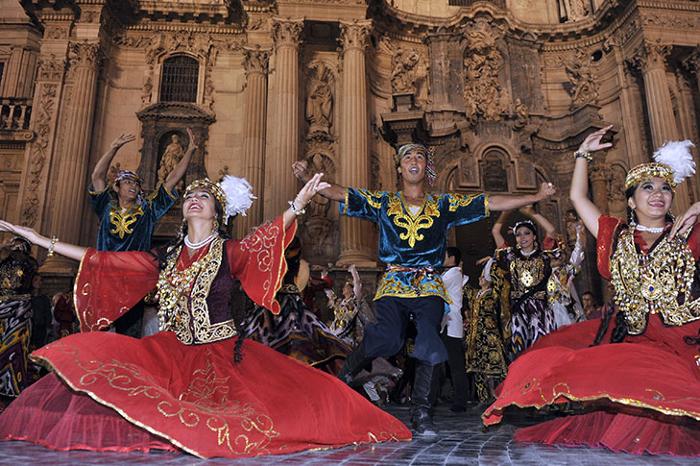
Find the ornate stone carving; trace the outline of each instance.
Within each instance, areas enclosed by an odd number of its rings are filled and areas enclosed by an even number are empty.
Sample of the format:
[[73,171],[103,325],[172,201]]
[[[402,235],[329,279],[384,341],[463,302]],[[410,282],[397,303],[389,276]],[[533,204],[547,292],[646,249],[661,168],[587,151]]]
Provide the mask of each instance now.
[[325,64],[320,62],[310,64],[307,73],[308,79],[306,89],[307,93],[305,115],[308,125],[307,137],[312,137],[316,135],[326,135],[330,136],[331,132],[330,130],[333,123],[334,88],[335,78],[331,69]]
[[589,55],[586,50],[579,50],[574,58],[563,63],[569,81],[565,86],[566,91],[570,95],[572,100],[571,107],[572,110],[588,104],[593,104],[597,103],[599,97],[597,79],[594,68]]
[[273,18],[272,27],[272,35],[276,47],[283,46],[298,46],[303,30],[304,25],[303,20],[297,20],[277,18]]
[[55,40],[68,39],[70,31],[69,25],[60,25],[52,24],[46,27],[45,36],[48,39]]
[[65,72],[66,64],[66,59],[57,59],[54,54],[50,54],[49,56],[40,58],[38,66],[39,70],[38,75],[40,81],[61,81]]
[[258,46],[257,48],[249,48],[247,47],[243,49],[244,59],[243,63],[244,65],[246,76],[252,73],[268,74],[269,66],[270,50],[262,49]]
[[512,116],[514,120],[514,124],[513,127],[515,130],[519,130],[525,127],[530,117],[530,113],[528,107],[521,102],[520,98],[516,98],[513,104],[513,109]]
[[344,52],[354,48],[364,51],[369,42],[369,35],[371,27],[371,21],[362,21],[356,20],[352,22],[340,22],[341,33],[340,36],[339,41]]
[[416,94],[416,76],[421,58],[420,54],[415,49],[404,49],[399,47],[395,49],[392,58],[392,69],[391,78],[392,92],[396,94]]
[[35,227],[41,205],[38,190],[44,179],[43,173],[45,164],[47,160],[51,134],[51,121],[53,116],[58,84],[44,84],[41,88],[39,102],[35,107],[37,112],[34,122],[34,130],[36,134],[36,140],[32,143],[29,155],[27,181],[22,206],[21,221],[25,226]]
[[590,15],[590,4],[588,0],[558,0],[559,5],[560,17],[563,20],[567,22],[572,22],[581,20]]
[[661,43],[660,39],[653,41],[644,41],[632,59],[631,64],[639,69],[643,71],[658,68],[665,68],[667,58],[672,50],[672,46],[663,44]]
[[494,121],[500,120],[505,109],[503,88],[499,79],[504,66],[504,60],[503,53],[499,50],[498,43],[502,36],[503,31],[485,21],[479,21],[464,31],[465,36],[463,41],[464,51],[463,59],[464,69],[464,101],[467,113],[467,118],[471,124],[475,124],[479,119]]
[[98,43],[84,42],[70,42],[68,50],[68,56],[71,69],[82,66],[97,67],[102,57],[100,45]]

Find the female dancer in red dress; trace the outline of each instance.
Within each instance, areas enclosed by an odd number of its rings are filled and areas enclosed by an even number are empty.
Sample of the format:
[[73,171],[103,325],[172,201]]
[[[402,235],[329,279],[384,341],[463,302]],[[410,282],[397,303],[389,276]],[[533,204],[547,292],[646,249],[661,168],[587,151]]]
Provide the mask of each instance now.
[[676,185],[695,170],[688,141],[669,143],[653,155],[657,163],[641,164],[628,172],[625,186],[630,212],[630,224],[603,215],[587,196],[587,166],[591,152],[612,146],[600,141],[609,127],[591,134],[577,151],[570,196],[574,207],[597,242],[599,272],[613,283],[617,322],[614,329],[603,329],[598,338],[603,343],[592,345],[600,320],[571,325],[542,339],[512,364],[498,398],[482,415],[485,425],[500,423],[505,407],[541,407],[579,401],[582,414],[561,417],[516,432],[516,440],[573,446],[584,445],[631,453],[666,454],[700,456],[700,306],[697,265],[700,254],[700,229],[697,225],[700,203],[694,204],[674,225],[669,214]]
[[[227,176],[221,186],[208,180],[195,181],[187,189],[183,205],[184,227],[178,243],[159,254],[145,252],[99,252],[45,238],[32,230],[0,221],[0,230],[20,234],[33,243],[82,262],[75,289],[77,309],[83,333],[63,338],[34,352],[32,358],[54,371],[27,390],[0,415],[0,439],[25,440],[61,450],[84,449],[97,451],[182,450],[201,457],[243,457],[389,440],[410,440],[411,434],[401,422],[380,410],[337,379],[250,340],[242,346],[230,308],[234,277],[238,278],[249,298],[276,313],[281,309],[274,299],[286,270],[283,252],[296,231],[296,216],[318,190],[328,186],[317,174],[304,186],[286,212],[239,241],[223,239],[220,228],[230,216],[242,212],[241,204],[250,204],[249,184]],[[160,333],[140,340],[102,331],[154,287],[158,289]]]

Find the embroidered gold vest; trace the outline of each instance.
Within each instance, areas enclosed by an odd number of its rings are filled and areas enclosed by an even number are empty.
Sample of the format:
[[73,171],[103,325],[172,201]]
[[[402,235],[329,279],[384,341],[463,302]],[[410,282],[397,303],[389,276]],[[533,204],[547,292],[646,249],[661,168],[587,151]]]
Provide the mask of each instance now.
[[229,338],[236,335],[235,326],[232,319],[215,323],[211,322],[207,300],[210,290],[222,264],[225,240],[217,238],[212,241],[207,254],[182,271],[178,271],[176,265],[183,246],[167,260],[167,264],[161,272],[157,283],[159,304],[159,310],[158,314],[160,330],[173,331],[181,342],[185,344],[200,344],[213,342]]
[[615,290],[614,301],[619,311],[624,312],[629,329],[629,334],[636,335],[643,333],[646,328],[649,313],[659,313],[666,325],[679,326],[700,318],[700,298],[692,300],[691,292],[696,266],[691,250],[683,239],[677,237],[671,240],[665,235],[652,250],[646,255],[638,251],[635,245],[633,231],[628,229],[619,233],[617,245],[610,261],[611,281]]

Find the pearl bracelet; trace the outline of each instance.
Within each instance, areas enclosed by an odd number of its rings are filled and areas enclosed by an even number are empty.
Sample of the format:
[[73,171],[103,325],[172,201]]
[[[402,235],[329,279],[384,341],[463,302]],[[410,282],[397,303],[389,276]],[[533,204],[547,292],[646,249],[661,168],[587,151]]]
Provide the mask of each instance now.
[[51,236],[50,244],[48,248],[48,252],[47,257],[51,257],[54,256],[54,251],[56,243],[58,243],[59,239],[59,238],[55,236]]
[[306,212],[304,208],[300,209],[297,209],[296,205],[295,207],[295,200],[293,201],[288,201],[288,203],[291,209],[295,216],[299,216],[305,214],[305,212]]
[[581,150],[577,150],[574,154],[575,159],[582,158],[586,159],[588,162],[592,161],[592,156],[590,152]]

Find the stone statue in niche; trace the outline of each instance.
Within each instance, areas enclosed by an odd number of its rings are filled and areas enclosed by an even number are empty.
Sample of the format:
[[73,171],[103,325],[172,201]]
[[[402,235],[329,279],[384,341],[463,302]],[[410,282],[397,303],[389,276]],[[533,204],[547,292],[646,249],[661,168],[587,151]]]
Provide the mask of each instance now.
[[392,92],[395,94],[415,94],[417,90],[416,87],[416,73],[420,60],[420,56],[415,50],[409,49],[405,50],[401,48],[397,48],[392,58],[392,71],[391,76]]
[[513,116],[515,120],[514,129],[521,129],[525,127],[530,116],[529,111],[526,105],[522,102],[520,98],[516,98],[513,105]]
[[[158,184],[163,184],[167,177],[184,155],[185,151],[180,141],[180,136],[176,133],[170,134],[170,142],[165,149],[161,158],[160,165],[158,171]],[[181,180],[177,187],[180,191],[185,181]]]
[[560,19],[564,22],[571,22],[583,19],[590,14],[590,5],[589,0],[559,0]]
[[329,134],[333,119],[333,107],[332,74],[329,68],[322,64],[313,67],[310,76],[310,81],[308,87],[305,116],[309,124],[308,134],[311,135],[319,133],[324,134]]
[[500,192],[507,192],[508,190],[507,173],[503,166],[501,158],[494,155],[488,155],[483,162],[483,185],[485,191]]

